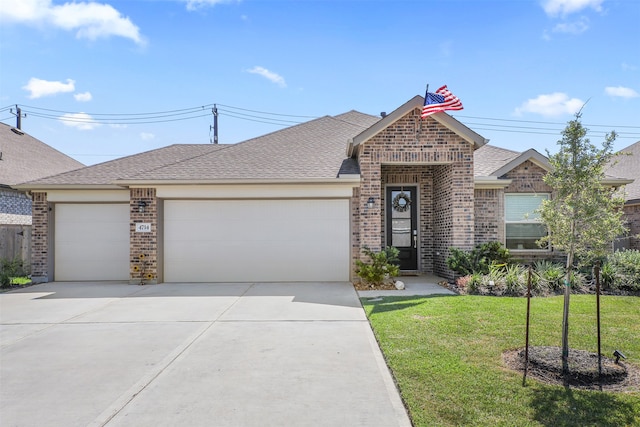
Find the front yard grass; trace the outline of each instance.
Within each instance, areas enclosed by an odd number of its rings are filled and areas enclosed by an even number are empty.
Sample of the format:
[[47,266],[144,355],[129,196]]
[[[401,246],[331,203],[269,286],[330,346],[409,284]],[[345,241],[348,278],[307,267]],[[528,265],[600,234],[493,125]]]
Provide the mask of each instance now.
[[[640,426],[640,392],[618,393],[578,390],[546,385],[528,377],[526,387],[522,387],[522,374],[508,370],[502,360],[502,351],[524,346],[526,312],[526,298],[473,296],[431,296],[427,297],[389,297],[371,301],[364,297],[363,304],[386,359],[395,377],[415,426]],[[601,301],[602,337],[602,353],[609,357],[617,348],[627,356],[627,362],[640,366],[640,297],[602,296]],[[532,298],[531,311],[530,346],[557,346],[561,345],[562,297]],[[594,295],[572,295],[569,324],[570,328],[569,342],[571,348],[597,352],[596,304]]]

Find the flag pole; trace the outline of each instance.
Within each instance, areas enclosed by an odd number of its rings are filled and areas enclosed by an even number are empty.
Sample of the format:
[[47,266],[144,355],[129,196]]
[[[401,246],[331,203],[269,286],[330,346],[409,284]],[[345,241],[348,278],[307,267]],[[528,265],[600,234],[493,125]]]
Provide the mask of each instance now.
[[[418,136],[420,136],[422,133],[423,120],[421,116],[420,118],[420,124],[418,132]],[[425,98],[425,104],[422,105],[426,105],[426,103],[428,95],[429,84],[426,85]]]

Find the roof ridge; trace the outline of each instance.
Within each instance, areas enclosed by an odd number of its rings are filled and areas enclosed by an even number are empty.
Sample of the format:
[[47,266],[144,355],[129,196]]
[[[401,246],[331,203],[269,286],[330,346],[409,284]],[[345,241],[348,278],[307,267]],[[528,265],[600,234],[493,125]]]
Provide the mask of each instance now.
[[333,118],[329,115],[324,115],[311,120],[295,124],[296,125],[288,126],[284,127],[284,128],[273,131],[266,134],[247,139],[233,144],[228,144],[232,146],[237,146],[243,144],[256,140],[265,138],[275,134],[281,132],[291,129],[294,129],[301,126],[306,125],[319,120],[327,118]]
[[367,129],[371,126],[364,125],[340,118],[339,117],[339,116],[343,116],[350,113],[356,113],[373,118],[380,120],[380,118],[379,117],[360,112],[356,110],[351,110],[345,113],[342,113],[336,116],[328,116],[331,118],[335,120],[364,129]]

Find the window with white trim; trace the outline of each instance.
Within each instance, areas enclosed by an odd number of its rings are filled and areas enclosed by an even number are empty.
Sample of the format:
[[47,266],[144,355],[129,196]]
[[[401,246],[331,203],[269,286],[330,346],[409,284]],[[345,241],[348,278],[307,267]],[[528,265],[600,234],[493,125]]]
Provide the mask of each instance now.
[[550,196],[549,194],[518,193],[520,194],[505,194],[505,247],[511,250],[548,250],[537,246],[536,241],[548,234],[547,227],[540,220],[540,216],[536,211],[541,205],[544,200],[548,200]]

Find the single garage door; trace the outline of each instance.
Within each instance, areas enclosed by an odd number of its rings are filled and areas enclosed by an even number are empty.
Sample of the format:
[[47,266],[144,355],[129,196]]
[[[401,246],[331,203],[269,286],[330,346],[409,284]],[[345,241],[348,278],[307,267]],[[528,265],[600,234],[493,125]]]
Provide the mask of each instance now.
[[349,279],[350,248],[349,237],[349,201],[337,199],[323,200],[199,200],[195,201],[167,200],[164,206],[164,281],[169,282],[239,282],[270,281],[344,281]]
[[129,280],[129,204],[57,204],[55,208],[54,251],[54,280],[59,281],[122,280]]

